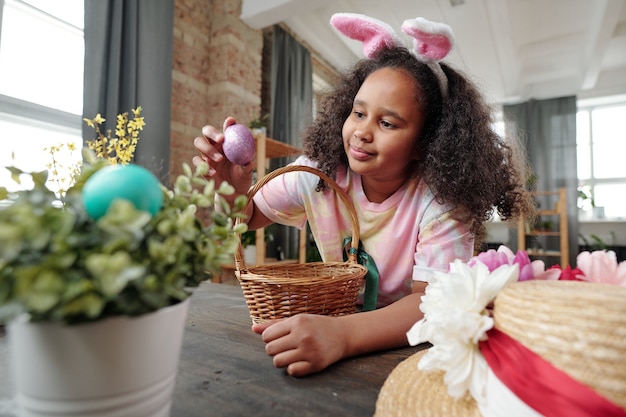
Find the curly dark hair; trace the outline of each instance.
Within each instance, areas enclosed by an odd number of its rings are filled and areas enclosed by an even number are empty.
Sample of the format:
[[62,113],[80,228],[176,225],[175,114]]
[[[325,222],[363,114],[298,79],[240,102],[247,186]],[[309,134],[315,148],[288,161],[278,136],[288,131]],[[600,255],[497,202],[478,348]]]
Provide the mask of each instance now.
[[[525,156],[518,144],[511,141],[504,141],[492,128],[493,119],[491,109],[485,102],[476,86],[463,74],[447,65],[440,64],[448,80],[448,97],[443,99],[438,79],[428,65],[420,61],[404,47],[384,49],[372,59],[364,59],[358,62],[353,69],[338,80],[334,89],[324,96],[317,117],[304,133],[303,145],[305,154],[318,163],[319,169],[334,178],[338,166],[349,164],[343,146],[342,127],[352,110],[354,97],[367,77],[375,71],[384,68],[395,68],[405,71],[414,78],[417,88],[416,104],[423,112],[425,121],[418,143],[420,157],[411,166],[411,177],[418,179],[423,179],[430,188],[438,202],[453,205],[455,218],[468,224],[478,243],[484,238],[484,224],[496,210],[503,220],[513,220],[522,215],[531,217],[534,212],[534,204],[530,193],[525,185],[528,168]],[[318,189],[323,189],[326,185],[320,182]]]

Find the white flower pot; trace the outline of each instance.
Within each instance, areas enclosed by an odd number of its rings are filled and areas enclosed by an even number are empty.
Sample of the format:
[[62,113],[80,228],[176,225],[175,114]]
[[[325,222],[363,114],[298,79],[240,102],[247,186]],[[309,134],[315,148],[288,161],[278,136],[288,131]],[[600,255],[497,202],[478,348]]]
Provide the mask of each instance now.
[[244,248],[244,260],[246,264],[247,265],[251,266],[252,265],[256,265],[256,245],[249,245]]
[[9,352],[19,416],[23,417],[64,416],[118,417],[137,416],[169,416],[189,302],[187,300],[176,305],[134,318],[118,317],[87,324],[67,325],[52,323],[34,323],[16,320],[8,325]]

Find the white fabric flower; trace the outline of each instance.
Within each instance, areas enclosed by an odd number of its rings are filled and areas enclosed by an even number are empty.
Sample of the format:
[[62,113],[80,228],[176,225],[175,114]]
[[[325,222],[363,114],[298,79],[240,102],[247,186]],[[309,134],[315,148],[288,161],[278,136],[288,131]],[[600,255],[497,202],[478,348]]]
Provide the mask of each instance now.
[[478,341],[486,339],[486,332],[493,327],[493,321],[486,307],[507,284],[518,280],[519,268],[517,264],[500,266],[491,273],[485,264],[478,262],[471,266],[457,260],[451,264],[449,273],[437,272],[429,280],[420,308],[425,317],[416,323],[406,334],[411,345],[427,342],[434,344],[421,359],[418,366],[420,370],[441,370],[445,372],[444,381],[447,385],[449,395],[455,398],[461,398],[468,390],[477,400],[484,397],[484,383],[486,379],[487,365],[478,348]]

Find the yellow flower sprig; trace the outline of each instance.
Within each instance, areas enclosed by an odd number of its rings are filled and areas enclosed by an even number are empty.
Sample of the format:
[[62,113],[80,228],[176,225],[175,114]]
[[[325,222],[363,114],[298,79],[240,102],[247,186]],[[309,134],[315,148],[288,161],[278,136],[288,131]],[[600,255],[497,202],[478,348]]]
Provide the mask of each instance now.
[[[69,165],[65,165],[61,160],[64,159],[75,160],[76,158],[72,156],[77,150],[74,143],[61,143],[43,149],[51,155],[52,159],[46,166],[49,173],[49,181],[53,183],[57,193],[61,197],[65,196],[66,192],[73,184],[75,179],[80,173],[80,163],[73,163]],[[62,154],[66,154],[66,158],[62,158]]]
[[113,137],[110,129],[104,134],[101,129],[101,125],[106,121],[98,112],[94,119],[83,118],[88,126],[95,129],[97,136],[95,139],[87,142],[88,147],[95,152],[97,158],[107,159],[110,164],[129,164],[133,159],[139,139],[139,133],[145,125],[144,119],[141,115],[142,108],[139,106],[132,110],[132,118],[129,119],[129,112],[118,114],[116,120],[115,137]]
[[[93,150],[97,159],[105,159],[110,164],[120,164],[127,165],[132,161],[139,139],[139,132],[143,130],[145,123],[144,119],[141,115],[142,108],[139,106],[132,110],[132,118],[129,119],[129,112],[118,114],[115,132],[115,137],[113,137],[110,129],[104,134],[101,129],[101,125],[106,121],[99,112],[93,119],[83,118],[87,125],[96,131],[96,138],[86,142],[89,149]],[[74,183],[81,170],[81,161],[67,166],[61,161],[65,159],[77,160],[71,156],[77,149],[73,143],[62,143],[43,149],[51,155],[51,162],[47,164],[49,176],[49,182],[53,184],[59,197],[64,197],[67,191]],[[69,153],[69,157],[63,158],[62,156]]]

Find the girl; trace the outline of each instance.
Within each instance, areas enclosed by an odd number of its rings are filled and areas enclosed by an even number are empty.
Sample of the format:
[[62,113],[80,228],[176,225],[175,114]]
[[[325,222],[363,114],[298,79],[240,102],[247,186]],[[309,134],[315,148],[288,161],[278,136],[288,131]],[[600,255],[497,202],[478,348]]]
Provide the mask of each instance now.
[[[449,263],[456,259],[468,260],[484,234],[484,223],[496,209],[503,219],[532,214],[533,203],[525,187],[524,160],[515,146],[502,140],[491,128],[492,121],[489,109],[472,83],[457,71],[420,51],[433,51],[443,43],[444,57],[451,47],[451,32],[447,26],[418,19],[407,21],[403,29],[417,40],[414,49],[404,47],[390,28],[383,23],[361,15],[341,14],[333,17],[332,24],[345,35],[364,41],[366,57],[341,79],[324,100],[317,118],[304,134],[304,155],[293,163],[315,166],[336,180],[353,200],[359,220],[363,249],[374,261],[379,273],[376,309],[346,316],[334,317],[300,314],[287,319],[252,326],[261,336],[276,367],[286,368],[289,375],[300,376],[320,371],[340,359],[369,352],[407,345],[406,331],[423,316],[418,304],[430,277],[435,270],[447,271]],[[351,234],[350,224],[342,206],[331,189],[310,173],[292,172],[269,182],[253,199],[248,225],[253,229],[275,222],[301,227],[308,221],[323,261],[343,261],[343,239]],[[252,164],[241,166],[232,164],[222,155],[223,134],[211,126],[205,126],[193,143],[201,155],[193,158],[196,165],[205,160],[210,166],[209,175],[219,182],[224,180],[235,186],[236,194],[245,194],[252,182]],[[437,41],[425,49],[421,38]],[[236,121],[229,117],[224,122],[224,129]]]

